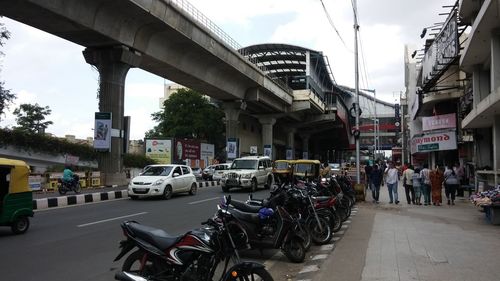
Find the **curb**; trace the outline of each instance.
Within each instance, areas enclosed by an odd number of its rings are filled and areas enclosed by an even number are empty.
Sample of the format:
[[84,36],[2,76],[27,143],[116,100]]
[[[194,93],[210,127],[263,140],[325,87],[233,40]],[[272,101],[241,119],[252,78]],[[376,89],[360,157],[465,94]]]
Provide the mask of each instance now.
[[[125,190],[102,192],[90,193],[65,196],[53,197],[38,199],[33,199],[33,210],[41,210],[45,209],[65,206],[76,205],[98,202],[102,201],[120,199],[128,197],[128,192],[125,188]],[[220,181],[208,181],[206,182],[197,182],[198,188],[215,187],[220,187]]]

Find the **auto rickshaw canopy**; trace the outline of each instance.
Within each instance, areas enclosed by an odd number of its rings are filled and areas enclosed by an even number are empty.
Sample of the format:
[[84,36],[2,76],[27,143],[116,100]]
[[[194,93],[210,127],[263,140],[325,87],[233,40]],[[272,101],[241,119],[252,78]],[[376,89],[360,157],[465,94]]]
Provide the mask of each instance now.
[[0,168],[6,168],[10,169],[9,193],[31,192],[31,189],[29,185],[29,181],[30,169],[28,165],[23,161],[4,158],[0,158]]
[[303,159],[299,160],[295,160],[294,163],[294,169],[293,173],[294,177],[320,178],[319,177],[320,173],[321,163],[319,160],[314,160]]

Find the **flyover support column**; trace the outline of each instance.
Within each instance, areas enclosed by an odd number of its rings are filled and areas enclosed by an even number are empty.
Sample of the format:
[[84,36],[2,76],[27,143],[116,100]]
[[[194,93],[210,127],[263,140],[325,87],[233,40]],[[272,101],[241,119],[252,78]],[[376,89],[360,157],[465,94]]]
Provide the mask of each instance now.
[[[276,118],[268,117],[261,117],[260,116],[259,121],[262,127],[262,139],[263,151],[265,156],[269,156],[271,159],[275,159],[274,158],[275,153],[273,153],[273,127],[276,122]],[[270,152],[269,150],[270,147]]]
[[115,47],[99,48],[87,48],[83,51],[83,55],[87,63],[95,66],[99,72],[99,112],[112,112],[111,141],[111,146],[109,151],[105,152],[101,152],[98,160],[100,169],[103,175],[104,185],[123,185],[127,184],[126,176],[123,170],[123,154],[124,106],[124,86],[127,73],[130,68],[140,65],[141,55],[131,51],[126,47],[120,45]]
[[306,134],[302,134],[301,136],[303,144],[303,153],[302,158],[307,159],[311,158],[310,157],[309,152],[309,143],[310,135]]
[[[241,104],[237,102],[224,102],[222,106],[225,114],[226,130],[226,146],[230,139],[239,139],[239,134],[238,130],[239,126],[239,117],[241,110]],[[231,154],[228,150],[228,160],[229,159],[233,159],[239,157],[239,147],[236,147],[236,153],[235,157],[229,157]]]
[[[287,139],[287,149],[291,149],[291,159],[295,159],[295,141],[294,141],[296,130],[295,128],[292,128],[288,130]],[[287,159],[288,157],[289,156],[287,152]]]

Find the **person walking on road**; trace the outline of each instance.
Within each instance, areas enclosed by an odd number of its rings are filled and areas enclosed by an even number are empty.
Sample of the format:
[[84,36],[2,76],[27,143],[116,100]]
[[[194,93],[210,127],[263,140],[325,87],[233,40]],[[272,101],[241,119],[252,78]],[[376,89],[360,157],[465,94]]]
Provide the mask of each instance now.
[[421,197],[422,193],[421,191],[422,181],[420,175],[420,168],[415,168],[414,172],[412,176],[413,190],[414,188],[415,195],[414,200],[415,198],[415,204],[418,205],[422,205],[421,201]]
[[395,162],[390,162],[388,167],[385,172],[386,176],[386,180],[385,181],[387,185],[390,199],[390,204],[394,203],[397,204],[399,203],[397,190],[399,178],[399,173],[398,169],[395,168],[394,163]]
[[444,179],[443,173],[438,165],[437,167],[436,165],[436,169],[431,171],[430,174],[431,185],[432,201],[433,205],[440,206],[441,206],[442,202],[442,187]]
[[424,204],[425,206],[430,205],[430,190],[431,186],[430,177],[430,171],[428,167],[428,164],[424,164],[423,167],[424,168],[420,171],[420,175],[422,179],[422,183],[423,183],[421,187],[422,189],[422,194],[424,198]]
[[450,199],[451,201],[451,205],[455,205],[454,200],[455,202],[455,196],[457,189],[459,185],[459,181],[458,176],[454,170],[450,167],[444,173],[444,180],[446,196],[448,200],[447,199],[447,204],[450,205]]
[[413,167],[412,165],[407,166],[407,167],[403,173],[403,184],[405,189],[405,193],[408,205],[409,204],[415,204],[415,194],[413,186],[413,176],[414,172]]
[[383,172],[376,163],[371,172],[371,186],[373,201],[375,203],[379,203],[379,196],[380,188],[383,178]]
[[370,164],[371,163],[367,162],[364,168],[365,169],[365,173],[366,187],[365,189],[371,188],[371,175],[373,168]]

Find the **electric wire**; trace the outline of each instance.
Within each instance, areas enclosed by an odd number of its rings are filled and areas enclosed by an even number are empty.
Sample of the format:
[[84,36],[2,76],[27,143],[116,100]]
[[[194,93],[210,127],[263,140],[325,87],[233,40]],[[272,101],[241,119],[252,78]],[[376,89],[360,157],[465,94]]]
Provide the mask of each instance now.
[[336,27],[329,13],[326,8],[325,4],[324,4],[323,0],[320,0],[322,7],[329,22],[332,27],[335,31],[337,35],[343,44],[346,49],[351,52],[352,52],[348,47],[342,37],[340,33]]

